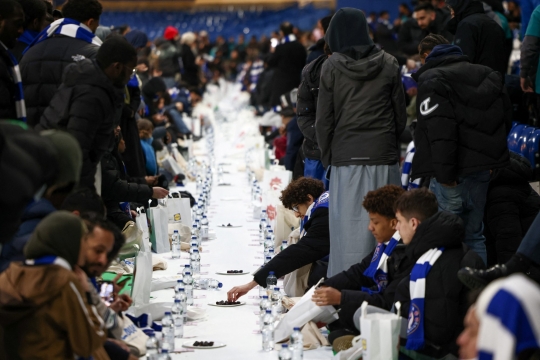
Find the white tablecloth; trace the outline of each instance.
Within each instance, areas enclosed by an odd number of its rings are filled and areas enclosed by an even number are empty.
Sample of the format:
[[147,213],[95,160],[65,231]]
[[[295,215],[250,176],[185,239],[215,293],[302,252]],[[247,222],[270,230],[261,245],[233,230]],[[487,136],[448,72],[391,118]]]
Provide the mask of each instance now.
[[[209,274],[200,277],[215,278],[224,284],[220,291],[202,290],[194,290],[194,297],[207,296],[203,299],[195,299],[193,303],[206,309],[207,320],[196,322],[196,326],[186,326],[184,330],[184,339],[176,341],[177,350],[183,342],[199,340],[224,342],[227,346],[223,348],[208,350],[196,350],[192,352],[172,355],[172,359],[229,359],[242,360],[265,359],[277,359],[277,351],[263,353],[261,335],[253,332],[259,329],[258,318],[254,312],[259,310],[258,288],[257,287],[239,300],[248,302],[244,306],[225,308],[209,306],[207,304],[226,299],[226,292],[234,286],[244,284],[253,279],[251,275],[234,276],[217,275],[216,272],[230,270],[243,270],[252,273],[262,262],[262,248],[257,241],[258,222],[253,219],[250,203],[250,192],[245,172],[237,172],[237,163],[232,160],[223,158],[231,144],[223,141],[216,144],[217,163],[225,161],[234,165],[224,166],[224,170],[231,173],[223,175],[223,181],[231,184],[231,186],[218,186],[215,180],[208,212],[211,231],[215,231],[217,236],[216,240],[206,241],[202,243],[201,264],[201,272]],[[152,274],[154,278],[173,276],[183,269],[183,265],[189,262],[187,253],[180,259],[171,259],[171,254],[160,254],[168,263],[168,269],[164,271],[156,271]],[[328,359],[333,355],[330,347],[304,352],[304,359]],[[153,292],[151,302],[166,302],[173,301],[174,292],[172,288]],[[229,223],[242,227],[228,229],[217,226]],[[188,184],[186,189],[195,195],[194,184]]]

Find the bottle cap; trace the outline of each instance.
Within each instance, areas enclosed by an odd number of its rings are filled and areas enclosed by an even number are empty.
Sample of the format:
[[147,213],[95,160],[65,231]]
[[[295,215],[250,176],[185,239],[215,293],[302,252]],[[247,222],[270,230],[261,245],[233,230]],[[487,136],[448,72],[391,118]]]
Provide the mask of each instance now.
[[175,302],[176,303],[180,303],[180,300],[179,299],[175,299],[174,303]]
[[195,224],[193,224],[192,227],[197,227],[197,225]]
[[183,288],[179,289],[179,292],[184,292],[185,290],[186,289]]
[[288,349],[288,344],[282,344],[282,348],[286,349],[287,347]]
[[269,275],[273,275],[276,273],[274,271],[270,271],[269,274]]
[[288,241],[287,240],[283,240],[282,243],[286,244]]
[[263,214],[264,213],[268,212],[266,210],[262,210]]
[[219,284],[218,282],[218,288],[222,288],[223,286],[224,285],[220,282]]
[[191,275],[191,272],[186,272],[186,275]]
[[174,230],[174,233],[178,233],[178,230]]
[[186,268],[190,268],[190,264],[186,264],[185,267]]
[[296,331],[300,331],[300,327],[294,327],[293,330]]
[[172,312],[168,311],[163,314],[167,315],[171,315],[171,313]]
[[271,314],[272,311],[270,310],[266,310],[266,314]]
[[195,251],[197,253],[200,251],[196,249],[193,250],[195,254]]
[[281,289],[279,287],[275,287],[274,290],[274,291],[278,291]]
[[203,218],[207,218],[207,216],[205,215],[203,215]]
[[269,256],[267,256],[266,259],[271,259],[271,257]]
[[271,229],[268,230],[269,233],[273,233],[273,230]]
[[168,354],[169,352],[169,350],[167,349],[163,349],[162,347],[161,352],[163,354]]
[[184,280],[181,279],[177,280],[177,283],[183,283],[183,281]]
[[266,299],[268,299],[268,297],[269,296],[265,295],[261,298]]

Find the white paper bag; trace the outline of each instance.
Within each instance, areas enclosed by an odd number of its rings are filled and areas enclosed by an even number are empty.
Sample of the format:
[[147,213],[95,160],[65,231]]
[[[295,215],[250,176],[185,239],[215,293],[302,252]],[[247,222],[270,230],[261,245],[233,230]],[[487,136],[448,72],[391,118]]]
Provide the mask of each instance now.
[[402,317],[390,312],[380,312],[380,311],[369,313],[368,308],[368,302],[363,302],[361,309],[360,324],[362,345],[363,349],[363,360],[376,360],[380,359],[397,360],[399,351],[398,349],[399,337],[401,326]]
[[147,219],[146,213],[143,211],[141,211],[145,208],[137,208],[138,215],[135,220],[137,226],[142,232],[142,242],[141,246],[140,251],[151,251],[150,237]]
[[190,199],[186,198],[173,198],[167,198],[167,204],[168,218],[170,223],[175,223],[180,222],[188,226],[192,226],[191,214]]
[[268,190],[274,190],[279,191],[284,190],[292,180],[292,172],[287,170],[281,171],[275,171],[265,170],[263,176],[263,181],[261,185],[261,189],[264,195]]
[[148,337],[141,329],[134,325],[132,321],[126,316],[124,316],[123,321],[123,330],[121,340],[130,346],[136,348],[139,352],[139,356],[144,356],[146,353],[146,342]]
[[294,327],[301,327],[310,321],[319,322],[330,323],[340,318],[337,314],[336,309],[332,306],[318,306],[312,301],[312,297],[316,288],[323,279],[321,279],[318,283],[309,290],[280,321],[275,329],[274,334],[275,341],[278,342],[285,340],[292,334]]
[[152,253],[149,251],[140,251],[137,256],[135,264],[135,272],[132,290],[132,295],[134,306],[142,306],[149,303],[150,298],[152,275]]
[[168,213],[166,207],[159,206],[154,208],[149,208],[149,213],[152,227],[150,237],[152,245],[153,250],[157,253],[165,253],[171,251],[168,233]]
[[161,162],[161,166],[170,173],[174,176],[178,175],[183,174],[183,172],[180,166],[172,156],[168,155],[166,156],[165,156]]

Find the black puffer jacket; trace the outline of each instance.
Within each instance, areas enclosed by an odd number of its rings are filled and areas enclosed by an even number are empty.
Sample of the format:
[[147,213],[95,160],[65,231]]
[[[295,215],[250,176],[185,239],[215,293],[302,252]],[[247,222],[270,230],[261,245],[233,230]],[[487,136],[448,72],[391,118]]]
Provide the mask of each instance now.
[[425,347],[420,353],[435,358],[440,358],[449,353],[457,355],[457,349],[456,340],[463,328],[463,320],[468,308],[468,289],[458,280],[457,271],[464,267],[483,268],[484,264],[480,257],[462,243],[465,233],[462,220],[458,216],[445,212],[439,212],[419,225],[411,242],[407,247],[404,262],[408,264],[407,275],[400,282],[397,289],[394,302],[401,301],[401,316],[407,319],[409,318],[410,296],[410,271],[418,259],[427,251],[434,248],[444,247],[444,251],[428,273],[426,280],[425,292],[424,321]]
[[388,259],[388,284],[386,289],[382,293],[370,295],[370,294],[361,290],[362,287],[370,288],[375,285],[374,281],[370,278],[363,275],[364,271],[368,268],[372,260],[373,252],[362,260],[363,261],[352,266],[346,271],[344,271],[326,280],[323,284],[341,291],[340,313],[339,320],[342,326],[348,330],[355,331],[355,327],[353,318],[356,311],[365,300],[371,305],[388,310],[392,308],[396,289],[401,280],[408,274],[401,269],[410,267],[404,261],[405,251],[406,247],[402,244],[398,244]]
[[114,139],[113,128],[119,124],[122,109],[123,99],[122,89],[117,89],[103,72],[95,61],[87,59],[71,65],[66,70],[65,80],[54,96],[49,106],[42,115],[38,130],[56,128],[65,129],[77,139],[81,147],[83,158],[80,185],[94,189],[96,167],[104,153],[113,149],[114,145]]
[[441,50],[438,57],[439,46],[435,48],[427,62],[413,77],[418,82],[417,112],[418,120],[415,132],[415,142],[416,152],[413,162],[412,178],[434,176],[439,183],[451,183],[461,176],[485,170],[500,168],[508,165],[509,157],[506,141],[507,132],[510,128],[511,114],[511,104],[499,74],[484,66],[471,64],[466,56],[446,54],[460,49],[454,46],[448,46],[445,51]]
[[454,44],[460,47],[465,55],[469,57],[471,63],[487,66],[503,75],[507,73],[508,67],[508,60],[507,53],[504,49],[506,38],[504,31],[493,19],[486,15],[481,1],[471,1],[464,11],[456,15],[453,19],[449,21],[447,28],[451,33],[455,34]]
[[16,87],[11,72],[12,63],[6,50],[0,45],[0,119],[17,119],[17,115],[16,111],[15,102]]
[[281,96],[298,87],[300,83],[302,70],[306,63],[307,54],[306,50],[300,42],[296,41],[284,43],[277,46],[274,53],[268,58],[268,68],[275,70],[271,82],[270,106],[280,105],[280,100]]
[[486,245],[488,252],[488,264],[506,263],[517,250],[523,237],[531,225],[540,210],[540,196],[530,187],[529,182],[532,178],[532,170],[528,161],[523,156],[510,152],[510,165],[493,171],[486,199],[484,226],[484,234],[486,238]]
[[48,39],[31,47],[25,54],[20,63],[21,74],[23,85],[27,110],[27,121],[30,126],[36,126],[40,121],[41,116],[50,103],[56,91],[62,83],[64,73],[67,66],[83,59],[95,59],[99,46],[81,40],[61,35],[56,35]]
[[321,55],[315,60],[307,64],[302,73],[302,81],[299,87],[297,101],[298,125],[304,137],[302,148],[305,157],[311,159],[320,160],[321,153],[317,143],[317,136],[315,126],[316,118],[317,102],[319,90],[319,85],[322,67],[328,57],[325,55]]
[[297,243],[288,247],[277,255],[268,263],[261,268],[254,276],[254,280],[260,285],[266,287],[266,280],[270,271],[274,271],[276,277],[279,278],[292,272],[304,266],[315,262],[323,258],[329,254],[330,248],[329,221],[328,208],[323,207],[315,210],[304,227],[306,233],[304,237]]

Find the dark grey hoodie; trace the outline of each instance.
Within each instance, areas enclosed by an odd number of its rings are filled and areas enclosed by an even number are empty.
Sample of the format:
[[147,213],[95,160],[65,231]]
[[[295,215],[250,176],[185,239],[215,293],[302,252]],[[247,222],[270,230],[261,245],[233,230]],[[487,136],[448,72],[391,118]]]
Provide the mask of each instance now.
[[49,106],[42,115],[40,123],[36,128],[40,130],[54,128],[65,129],[75,137],[79,143],[83,154],[83,163],[80,182],[81,186],[94,188],[94,179],[97,165],[105,151],[111,151],[114,144],[113,128],[119,123],[123,100],[122,89],[117,89],[100,68],[95,60],[86,59],[66,67],[62,84],[55,94]]
[[357,9],[343,8],[334,15],[325,38],[334,53],[323,66],[321,75],[316,124],[317,138],[322,154],[323,166],[372,165],[391,165],[399,162],[399,153],[398,140],[406,125],[406,105],[398,63],[394,57],[377,48],[369,37],[366,19],[363,13]]

